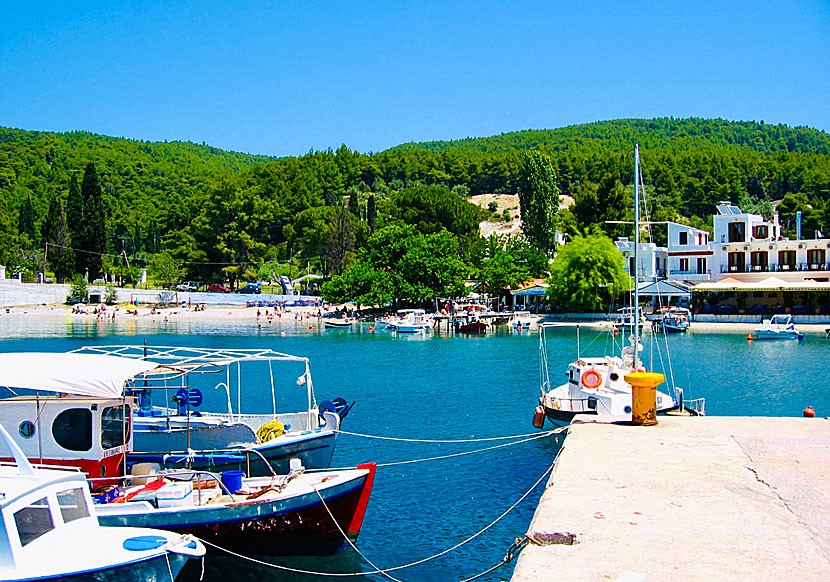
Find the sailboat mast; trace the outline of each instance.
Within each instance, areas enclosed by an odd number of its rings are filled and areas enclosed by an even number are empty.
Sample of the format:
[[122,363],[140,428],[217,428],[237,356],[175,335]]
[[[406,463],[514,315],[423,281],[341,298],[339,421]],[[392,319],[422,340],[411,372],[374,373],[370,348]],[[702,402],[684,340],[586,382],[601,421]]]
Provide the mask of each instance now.
[[634,289],[633,322],[634,345],[633,368],[636,370],[639,366],[638,358],[639,344],[639,296],[638,253],[640,241],[639,218],[639,144],[635,144],[635,172],[634,205],[634,249],[633,253],[634,261]]

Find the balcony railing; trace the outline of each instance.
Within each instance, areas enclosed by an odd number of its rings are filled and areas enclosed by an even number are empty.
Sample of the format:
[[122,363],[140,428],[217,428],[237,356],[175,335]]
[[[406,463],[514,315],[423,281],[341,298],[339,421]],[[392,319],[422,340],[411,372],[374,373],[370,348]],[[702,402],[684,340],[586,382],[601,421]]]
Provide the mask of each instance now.
[[798,263],[792,264],[786,263],[784,264],[754,265],[721,265],[720,270],[721,273],[742,273],[765,272],[784,272],[807,271],[830,271],[830,263]]

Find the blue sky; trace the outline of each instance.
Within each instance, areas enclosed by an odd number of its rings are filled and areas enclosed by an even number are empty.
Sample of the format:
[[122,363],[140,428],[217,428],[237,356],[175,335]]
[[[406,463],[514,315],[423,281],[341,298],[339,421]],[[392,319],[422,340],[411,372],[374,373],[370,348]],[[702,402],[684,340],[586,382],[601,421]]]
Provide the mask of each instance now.
[[204,142],[222,149],[283,156],[345,145],[368,154],[406,142],[486,136],[515,130],[552,128],[614,118],[671,116],[758,120],[830,130],[830,3],[826,0],[759,2],[310,2],[11,2],[0,0],[0,126],[49,131],[81,130],[136,139]]

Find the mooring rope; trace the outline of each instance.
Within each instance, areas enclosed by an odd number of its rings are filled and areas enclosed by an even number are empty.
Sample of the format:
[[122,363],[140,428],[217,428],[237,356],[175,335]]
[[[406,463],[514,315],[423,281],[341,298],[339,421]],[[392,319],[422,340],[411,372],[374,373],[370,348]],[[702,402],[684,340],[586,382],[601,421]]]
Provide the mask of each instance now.
[[[406,564],[384,569],[380,569],[369,560],[354,544],[343,531],[338,522],[334,520],[341,533],[355,551],[374,568],[374,571],[345,573],[322,572],[295,568],[272,563],[238,553],[205,540],[200,540],[205,544],[234,557],[262,566],[294,573],[326,577],[354,577],[381,574],[392,580],[400,581],[388,573],[420,565],[443,556],[467,544],[494,526],[513,510],[531,494],[553,469],[554,465],[552,464],[546,470],[524,494],[494,520],[475,533],[453,546],[431,556]],[[510,548],[505,556],[499,563],[485,571],[462,581],[467,582],[480,577],[502,566],[510,561],[515,557],[515,553],[523,548],[525,544],[517,540]],[[315,490],[329,515],[334,519],[333,515],[318,490],[313,484],[309,484]]]
[[[502,444],[469,451],[416,459],[383,463],[376,463],[376,467],[386,467],[448,459],[495,450],[544,438],[564,432],[568,428],[567,426],[537,434],[531,437]],[[338,467],[340,468],[320,469],[330,471],[347,469],[350,467]]]
[[561,432],[561,429],[553,429],[544,433],[535,432],[526,434],[494,437],[489,437],[470,439],[419,439],[392,437],[349,432],[337,429],[335,432],[346,435],[374,439],[401,442],[424,443],[458,443],[483,442],[523,438],[543,434]]

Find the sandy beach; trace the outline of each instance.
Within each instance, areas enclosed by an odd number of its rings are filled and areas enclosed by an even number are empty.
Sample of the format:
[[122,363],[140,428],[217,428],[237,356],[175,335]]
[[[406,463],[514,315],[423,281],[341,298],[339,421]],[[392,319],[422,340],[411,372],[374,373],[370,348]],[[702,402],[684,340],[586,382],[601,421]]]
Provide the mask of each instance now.
[[[239,324],[249,322],[253,324],[265,325],[283,322],[295,322],[306,321],[312,324],[318,322],[320,316],[343,308],[342,304],[323,308],[311,306],[303,307],[289,307],[281,312],[272,308],[232,306],[206,306],[202,309],[184,308],[178,306],[162,308],[145,306],[134,307],[128,304],[109,306],[100,314],[93,312],[93,306],[87,306],[83,313],[73,313],[71,307],[63,304],[6,307],[0,310],[0,320],[11,317],[24,325],[27,319],[36,319],[42,323],[52,320],[56,322],[72,319],[93,321],[98,320],[127,320],[154,322],[200,322],[220,324],[224,322]],[[749,334],[761,323],[711,322],[694,321],[690,333],[734,333]],[[578,326],[602,329],[611,328],[611,321],[586,320],[582,321],[569,320],[560,323],[565,326]],[[796,323],[802,333],[824,335],[829,328],[830,324]]]

